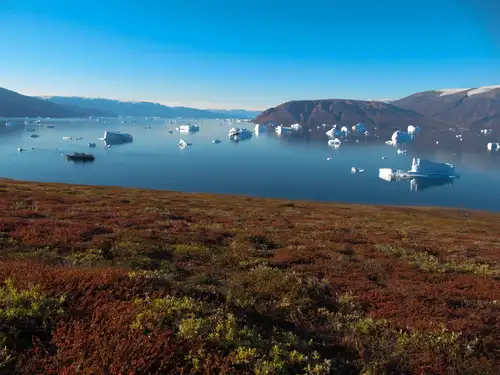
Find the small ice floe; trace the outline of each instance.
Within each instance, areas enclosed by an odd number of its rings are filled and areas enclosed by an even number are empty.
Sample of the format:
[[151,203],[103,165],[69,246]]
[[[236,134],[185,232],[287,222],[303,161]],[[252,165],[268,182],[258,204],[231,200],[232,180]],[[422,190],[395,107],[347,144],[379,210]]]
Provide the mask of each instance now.
[[398,149],[397,152],[398,155],[405,154],[407,154],[407,150],[404,150]]
[[254,128],[254,132],[257,133],[265,132],[267,130],[266,126],[260,124],[256,124]]
[[168,133],[172,134],[174,132],[171,130],[169,130]]
[[391,145],[394,145],[393,141],[391,140],[389,140],[385,142],[385,144],[393,146]]
[[146,127],[145,125],[145,129],[151,129],[151,126],[147,125]]
[[332,158],[333,157],[327,157],[327,161],[330,161]]
[[384,156],[382,156],[381,158],[382,160],[386,160],[388,159]]
[[289,127],[293,130],[295,131],[299,131],[303,128],[302,127],[301,125],[297,123],[298,124],[293,124]]
[[352,126],[352,131],[358,133],[363,133],[367,131],[366,126],[365,124],[360,122],[361,123],[355,124],[357,125]]
[[33,132],[37,130],[34,128],[25,128],[25,131],[29,132]]
[[418,126],[409,125],[407,130],[408,134],[419,134],[420,132],[420,127]]
[[17,150],[18,152],[22,152],[25,151],[23,148],[19,147]]
[[462,138],[462,134],[458,134],[457,133],[456,138]]
[[364,172],[364,169],[353,167],[351,169],[351,173],[359,173]]
[[500,143],[488,143],[487,145],[487,149],[490,151],[496,151],[500,149]]
[[184,148],[188,146],[188,143],[186,142],[181,138],[178,144],[178,145],[180,148]]
[[483,134],[487,135],[492,134],[492,129],[482,129],[480,132]]
[[356,140],[355,143],[359,143],[359,140]]
[[413,140],[413,134],[406,133],[398,130],[395,132],[394,132],[391,138],[393,144],[401,143],[403,142],[407,142]]
[[111,144],[107,144],[103,147],[106,149],[109,149],[113,146]]
[[182,125],[179,127],[179,131],[182,132],[186,133],[189,132],[196,132],[200,130],[199,126],[197,125],[187,124],[189,125]]
[[367,129],[364,133],[365,136],[369,136],[370,134]]
[[76,140],[83,140],[83,137],[77,137]]
[[343,132],[335,127],[337,126],[335,125],[334,124],[333,128],[326,132],[326,135],[331,138],[343,135]]
[[30,137],[33,138],[37,138],[40,136],[36,134],[31,134]]
[[328,142],[328,146],[337,148],[341,146],[342,142],[337,138],[336,138],[332,140],[329,140]]
[[439,144],[439,141],[436,141],[436,144]]
[[72,137],[70,136],[63,136],[63,140],[72,140]]
[[218,144],[222,142],[221,141],[217,139],[216,139],[212,141],[214,144]]
[[[278,135],[280,135],[286,132],[294,131],[292,127],[285,127],[281,125],[278,125],[275,130]],[[320,128],[319,125],[318,128]]]
[[88,147],[91,148],[95,148],[96,147],[96,143],[88,143]]
[[229,130],[228,135],[229,139],[234,141],[238,141],[251,138],[252,136],[252,132],[246,128],[240,128],[234,127]]

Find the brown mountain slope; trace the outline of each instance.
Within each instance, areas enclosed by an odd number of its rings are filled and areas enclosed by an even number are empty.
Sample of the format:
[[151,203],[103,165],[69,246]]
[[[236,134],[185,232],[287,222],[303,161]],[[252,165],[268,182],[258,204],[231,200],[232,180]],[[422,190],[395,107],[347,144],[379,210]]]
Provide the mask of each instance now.
[[339,99],[329,99],[327,100],[315,100],[293,101],[284,103],[276,107],[270,108],[260,114],[255,120],[256,123],[262,124],[270,122],[286,125],[297,123],[307,127],[313,127],[325,123],[330,125],[337,124],[353,125],[359,122],[363,122],[367,125],[376,126],[380,128],[389,128],[405,126],[409,124],[417,124],[423,126],[432,126],[439,125],[436,121],[412,110],[399,108],[394,105],[382,102]]
[[477,89],[471,89],[447,95],[443,95],[443,91],[429,91],[417,93],[393,102],[393,104],[399,107],[416,111],[434,120],[469,129],[476,130],[484,128],[490,128],[500,130],[500,87],[477,93]]

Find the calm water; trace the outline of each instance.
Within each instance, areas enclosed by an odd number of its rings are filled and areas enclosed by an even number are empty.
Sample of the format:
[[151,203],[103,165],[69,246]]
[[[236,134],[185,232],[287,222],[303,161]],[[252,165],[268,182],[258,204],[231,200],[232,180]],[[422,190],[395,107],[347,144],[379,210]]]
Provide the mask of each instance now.
[[[453,134],[426,134],[404,147],[408,150],[408,155],[397,155],[396,149],[384,144],[385,137],[375,140],[344,144],[338,149],[328,148],[326,136],[304,137],[277,136],[273,133],[256,136],[249,140],[233,143],[227,139],[228,130],[232,125],[213,120],[196,121],[202,130],[182,137],[192,145],[181,151],[177,145],[180,135],[175,130],[176,124],[166,124],[164,120],[139,120],[135,123],[122,123],[115,118],[106,123],[88,120],[44,120],[41,124],[53,124],[53,129],[37,126],[38,139],[31,138],[22,121],[15,127],[0,126],[0,176],[15,179],[99,185],[114,185],[195,192],[227,193],[281,198],[380,204],[449,206],[500,211],[500,152],[491,153],[486,150],[487,138],[469,136],[464,142],[458,142]],[[378,178],[378,169],[384,167],[410,169],[412,157],[417,157],[454,163],[461,177],[450,185],[445,184],[434,186],[417,182],[412,187],[409,181],[388,182]],[[132,133],[135,142],[105,149],[101,138],[105,129]],[[82,164],[66,161],[62,154],[73,152],[89,152],[88,142],[97,142],[97,148],[89,150],[96,156],[95,162]],[[352,166],[365,169],[363,173],[351,174]],[[18,146],[28,150],[22,153],[17,152]],[[212,139],[220,139],[223,143],[213,144]],[[63,136],[72,136],[74,140],[63,140]],[[435,145],[435,139],[441,139],[440,144]],[[79,142],[75,137],[84,137]]]

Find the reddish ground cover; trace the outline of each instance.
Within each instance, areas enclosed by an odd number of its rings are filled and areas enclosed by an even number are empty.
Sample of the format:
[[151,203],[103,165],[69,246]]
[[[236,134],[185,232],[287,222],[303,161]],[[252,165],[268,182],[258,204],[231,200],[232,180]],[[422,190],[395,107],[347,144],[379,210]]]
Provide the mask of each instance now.
[[84,374],[209,373],[306,374],[497,374],[500,363],[500,215],[473,211],[315,203],[201,194],[190,194],[129,189],[29,183],[0,180],[0,349],[0,373]]

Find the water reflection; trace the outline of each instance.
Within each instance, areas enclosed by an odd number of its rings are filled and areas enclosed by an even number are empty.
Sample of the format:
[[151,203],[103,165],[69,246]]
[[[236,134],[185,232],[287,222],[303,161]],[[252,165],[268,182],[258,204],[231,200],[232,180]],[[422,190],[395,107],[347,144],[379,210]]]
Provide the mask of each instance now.
[[388,182],[409,183],[410,192],[415,193],[423,191],[433,187],[448,186],[453,184],[456,178],[414,178],[410,179],[404,178],[398,178],[391,176],[383,175],[379,175],[379,179],[380,178]]
[[435,178],[431,179],[427,178],[415,178],[410,181],[410,191],[415,193],[421,191],[434,187],[443,186],[448,186],[454,183],[454,178]]

